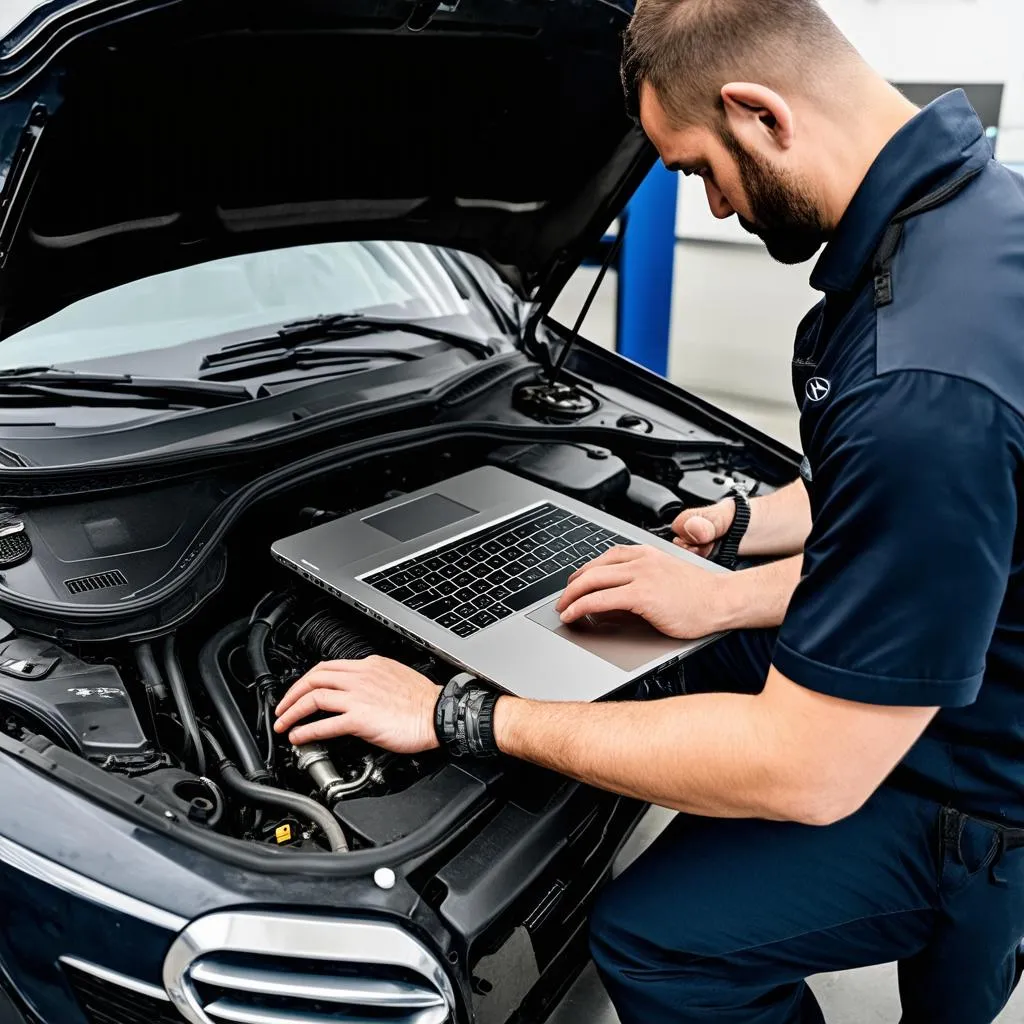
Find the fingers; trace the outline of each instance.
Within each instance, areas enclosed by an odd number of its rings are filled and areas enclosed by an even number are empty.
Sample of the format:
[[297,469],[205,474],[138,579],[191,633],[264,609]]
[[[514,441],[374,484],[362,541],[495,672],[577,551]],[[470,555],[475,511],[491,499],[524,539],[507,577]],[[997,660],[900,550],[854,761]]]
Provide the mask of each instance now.
[[728,528],[723,517],[717,514],[716,506],[709,508],[684,512],[673,522],[673,530],[677,535],[673,542],[679,547],[705,558],[709,557],[713,550],[715,540],[726,532]]
[[623,586],[633,580],[633,574],[628,565],[620,564],[602,566],[595,562],[572,576],[565,591],[555,606],[556,611],[561,611],[586,594],[597,590]]
[[710,548],[714,541],[725,534],[731,525],[735,514],[735,505],[733,501],[728,500],[708,506],[684,511],[673,521],[672,528],[683,546],[692,550],[696,548]]
[[711,554],[714,548],[714,544],[701,545],[699,546],[679,538],[674,538],[673,543],[677,546],[692,553],[704,558],[708,558]]
[[635,592],[633,584],[605,589],[586,594],[566,608],[561,614],[562,622],[569,623],[576,621],[587,615],[594,615],[617,611],[633,612]]
[[289,688],[275,709],[275,713],[279,716],[290,707],[310,692],[318,688],[330,688],[334,678],[329,674],[318,669],[312,669]]
[[288,739],[292,744],[297,745],[331,739],[357,733],[352,714],[342,714],[334,717],[299,726],[291,730]]
[[334,713],[344,713],[349,708],[349,695],[344,691],[333,689],[314,689],[305,694],[279,715],[275,724],[275,731],[281,733],[297,722],[319,711]]
[[702,546],[712,544],[717,536],[717,530],[715,524],[710,520],[700,515],[695,515],[683,524],[680,539],[684,540],[689,539],[691,543]]
[[275,710],[279,715],[299,698],[311,690],[319,688],[336,688],[345,686],[348,677],[355,672],[363,671],[386,659],[374,657],[360,660],[323,662],[317,665],[292,685],[279,702]]
[[649,549],[642,545],[624,545],[610,548],[593,560],[575,571],[569,578],[570,583],[584,572],[595,567],[622,563],[637,560]]

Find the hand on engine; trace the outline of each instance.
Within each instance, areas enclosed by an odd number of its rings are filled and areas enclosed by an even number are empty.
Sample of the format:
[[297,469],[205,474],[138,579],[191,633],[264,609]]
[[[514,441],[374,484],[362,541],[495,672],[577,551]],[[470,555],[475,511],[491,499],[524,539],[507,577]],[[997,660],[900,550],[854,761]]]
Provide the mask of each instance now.
[[678,639],[696,639],[709,635],[722,627],[723,576],[700,568],[668,553],[649,546],[620,546],[609,550],[571,575],[565,592],[556,605],[564,622],[573,623],[585,617],[613,612],[629,612],[640,616],[660,632]]
[[[374,656],[362,660],[325,662],[317,665],[291,687],[277,706],[275,730],[279,733],[287,732],[290,743],[300,744],[345,736],[355,736],[395,753],[411,754],[438,747],[433,724],[433,712],[440,688],[418,672],[390,659]],[[327,712],[334,716],[302,725],[295,724],[318,712]]]

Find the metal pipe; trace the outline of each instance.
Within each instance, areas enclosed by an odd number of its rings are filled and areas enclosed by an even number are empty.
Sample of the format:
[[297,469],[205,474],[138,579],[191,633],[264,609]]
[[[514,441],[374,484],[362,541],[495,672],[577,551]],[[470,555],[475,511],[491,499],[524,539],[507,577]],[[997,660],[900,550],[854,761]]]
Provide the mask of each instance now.
[[373,755],[366,755],[363,760],[364,767],[359,776],[351,780],[345,780],[337,770],[326,747],[318,743],[309,743],[292,747],[297,759],[297,768],[308,772],[325,802],[330,806],[343,797],[361,789],[369,783],[377,766]]

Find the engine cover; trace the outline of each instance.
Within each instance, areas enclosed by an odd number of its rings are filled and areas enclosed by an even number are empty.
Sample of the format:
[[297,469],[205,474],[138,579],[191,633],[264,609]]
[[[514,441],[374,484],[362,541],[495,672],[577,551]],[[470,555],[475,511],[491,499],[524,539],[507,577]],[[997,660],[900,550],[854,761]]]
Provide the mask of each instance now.
[[117,669],[110,664],[88,664],[47,641],[24,635],[0,642],[0,705],[6,705],[32,721],[41,732],[72,751],[109,767],[117,768],[119,760],[124,768],[150,766],[156,757],[139,721]]

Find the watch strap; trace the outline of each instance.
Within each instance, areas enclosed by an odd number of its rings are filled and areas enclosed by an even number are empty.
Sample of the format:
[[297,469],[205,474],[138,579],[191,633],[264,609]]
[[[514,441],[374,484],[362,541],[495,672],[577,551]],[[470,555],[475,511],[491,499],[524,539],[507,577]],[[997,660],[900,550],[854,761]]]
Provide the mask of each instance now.
[[460,673],[445,685],[438,696],[434,710],[434,729],[439,742],[454,757],[491,757],[499,753],[494,733],[494,708],[500,695],[482,686],[476,678],[466,673]]
[[732,524],[721,539],[712,555],[712,560],[718,564],[730,569],[735,568],[739,557],[739,546],[749,527],[751,516],[750,505],[745,495],[735,490],[730,496],[735,504],[735,512]]
[[495,707],[502,694],[493,691],[486,691],[479,707],[477,723],[477,733],[479,744],[476,756],[495,756],[500,752],[497,744],[494,726]]

